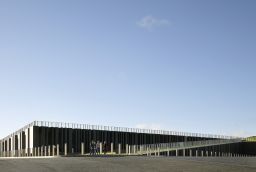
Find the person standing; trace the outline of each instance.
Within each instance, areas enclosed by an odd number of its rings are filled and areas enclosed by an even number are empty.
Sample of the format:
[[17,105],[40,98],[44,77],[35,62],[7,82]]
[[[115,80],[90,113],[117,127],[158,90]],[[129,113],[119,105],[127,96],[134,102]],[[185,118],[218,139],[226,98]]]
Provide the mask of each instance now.
[[99,155],[100,153],[100,143],[101,142],[97,141],[96,146],[96,154]]
[[96,143],[97,142],[93,141],[93,155],[96,155]]
[[90,143],[90,155],[93,155],[93,139]]
[[105,140],[103,146],[104,152],[105,156],[107,152],[107,145]]

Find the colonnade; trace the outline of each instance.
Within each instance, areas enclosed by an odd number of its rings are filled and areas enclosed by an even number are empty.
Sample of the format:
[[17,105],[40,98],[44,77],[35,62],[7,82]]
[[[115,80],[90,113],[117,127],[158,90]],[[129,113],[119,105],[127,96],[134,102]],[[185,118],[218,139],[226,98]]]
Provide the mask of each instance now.
[[[106,142],[107,146],[107,151],[109,154],[130,155],[151,155],[184,156],[241,156],[241,152],[239,152],[239,146],[232,144],[209,148],[210,149],[203,148],[196,151],[194,149],[182,151],[183,150],[164,151],[159,147],[157,149],[157,145],[163,143],[173,143],[182,142],[186,143],[190,141],[199,141],[216,140],[216,138],[201,137],[204,135],[189,136],[181,135],[170,135],[156,132],[148,133],[140,133],[135,130],[132,132],[128,131],[117,131],[77,128],[61,128],[58,126],[53,127],[37,126],[33,125],[29,125],[6,137],[0,141],[0,157],[20,157],[43,156],[67,156],[73,154],[80,154],[84,155],[89,154],[91,140],[100,142],[100,153],[103,153],[103,142]],[[151,147],[147,147],[147,144],[152,144],[156,145],[155,150]]]

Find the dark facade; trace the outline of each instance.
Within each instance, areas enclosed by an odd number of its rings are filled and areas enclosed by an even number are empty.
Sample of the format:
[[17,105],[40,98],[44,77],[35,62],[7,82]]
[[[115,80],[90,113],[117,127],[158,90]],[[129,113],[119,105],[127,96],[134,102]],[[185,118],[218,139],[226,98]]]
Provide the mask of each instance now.
[[[83,143],[85,153],[89,153],[90,149],[90,144],[92,140],[102,142],[100,143],[106,142],[108,151],[118,152],[121,147],[121,153],[125,153],[128,145],[140,145],[153,144],[168,143],[183,142],[207,140],[225,139],[229,139],[232,137],[223,136],[192,133],[176,132],[156,130],[150,130],[126,128],[89,125],[81,124],[55,123],[40,121],[36,121],[5,138],[0,141],[0,148],[1,152],[8,152],[8,156],[26,156],[35,154],[35,153],[39,147],[41,152],[46,151],[45,147],[50,149],[50,147],[58,145],[59,155],[64,154],[66,145],[66,152],[69,154],[77,154],[81,153]],[[227,152],[238,154],[256,155],[256,146],[254,142],[249,143],[243,142],[238,143],[227,144],[215,146],[198,148],[199,151]],[[185,153],[189,155],[189,152]]]

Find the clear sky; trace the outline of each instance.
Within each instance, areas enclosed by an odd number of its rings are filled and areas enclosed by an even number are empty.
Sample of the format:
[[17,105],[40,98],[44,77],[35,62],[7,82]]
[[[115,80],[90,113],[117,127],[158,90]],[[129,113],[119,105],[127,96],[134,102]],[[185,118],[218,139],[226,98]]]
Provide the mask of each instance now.
[[0,0],[0,135],[0,139],[34,120],[58,121],[146,128],[245,136],[250,135],[256,135],[256,7],[256,1],[252,0],[160,0],[65,0]]

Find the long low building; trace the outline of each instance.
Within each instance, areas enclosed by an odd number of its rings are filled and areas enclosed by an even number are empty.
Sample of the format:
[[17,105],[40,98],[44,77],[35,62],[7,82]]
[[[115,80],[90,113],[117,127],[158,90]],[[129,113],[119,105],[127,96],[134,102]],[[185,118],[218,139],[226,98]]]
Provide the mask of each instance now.
[[[107,151],[111,153],[122,154],[130,154],[130,147],[136,149],[136,146],[149,145],[155,145],[177,143],[189,143],[193,144],[199,141],[226,140],[235,139],[234,137],[228,136],[193,133],[180,132],[157,130],[130,128],[104,126],[83,124],[53,122],[41,121],[34,121],[19,130],[0,140],[0,155],[5,157],[14,156],[18,157],[23,156],[42,156],[63,155],[86,154],[90,152],[90,145],[92,141],[99,142],[101,145],[101,152],[102,150],[102,143],[106,142]],[[202,151],[211,152],[223,152],[236,155],[255,155],[254,149],[253,145],[251,150],[245,151],[246,144],[241,142],[235,142],[237,143],[232,143],[220,145],[215,145],[198,147],[195,149]],[[185,151],[183,155],[187,155]]]

